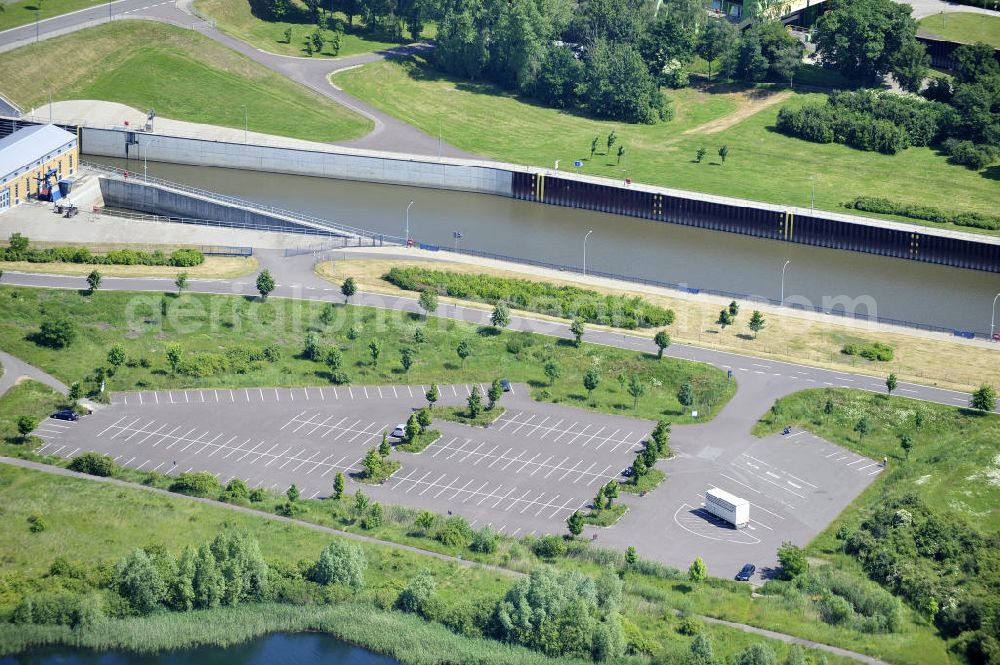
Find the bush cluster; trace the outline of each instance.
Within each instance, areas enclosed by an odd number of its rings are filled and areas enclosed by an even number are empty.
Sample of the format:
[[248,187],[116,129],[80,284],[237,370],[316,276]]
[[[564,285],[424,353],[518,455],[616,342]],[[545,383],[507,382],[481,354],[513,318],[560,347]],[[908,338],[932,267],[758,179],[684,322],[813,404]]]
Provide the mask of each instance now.
[[404,268],[394,267],[382,278],[405,290],[421,292],[430,289],[451,297],[490,303],[503,302],[513,308],[587,322],[626,328],[666,327],[674,321],[674,311],[649,303],[638,297],[600,294],[595,291],[572,286],[557,286],[549,283],[516,278],[503,278],[480,274],[476,275],[414,267]]
[[892,95],[872,90],[831,93],[826,103],[805,104],[798,109],[782,108],[777,117],[777,129],[783,133],[818,143],[841,143],[865,151],[875,151],[885,154],[894,154],[912,146],[927,146],[939,138],[941,120],[947,106],[914,96]]
[[95,452],[86,452],[74,458],[69,465],[68,469],[78,472],[96,476],[105,477],[113,476],[118,469],[117,465],[111,457]]
[[55,262],[102,265],[137,265],[191,267],[204,263],[205,257],[201,251],[194,249],[178,249],[168,255],[160,251],[149,252],[131,249],[116,249],[103,254],[94,254],[86,247],[60,247],[41,249],[26,247],[22,249],[12,242],[11,246],[0,249],[0,261],[26,261],[32,263],[50,263]]
[[231,346],[221,353],[198,353],[182,359],[178,367],[179,373],[194,377],[204,377],[227,373],[245,374],[256,370],[262,362],[277,362],[280,358],[280,347],[276,344],[272,344],[265,347],[257,349],[244,345]]
[[1000,230],[1000,216],[991,215],[975,212],[969,212],[951,213],[934,207],[903,203],[880,197],[860,196],[843,204],[847,208],[882,214],[889,214],[939,223],[952,223],[957,225],[992,230]]
[[844,346],[841,352],[846,355],[853,356],[859,356],[871,361],[878,361],[887,362],[893,360],[894,354],[892,347],[880,342],[865,343],[867,344],[849,343]]

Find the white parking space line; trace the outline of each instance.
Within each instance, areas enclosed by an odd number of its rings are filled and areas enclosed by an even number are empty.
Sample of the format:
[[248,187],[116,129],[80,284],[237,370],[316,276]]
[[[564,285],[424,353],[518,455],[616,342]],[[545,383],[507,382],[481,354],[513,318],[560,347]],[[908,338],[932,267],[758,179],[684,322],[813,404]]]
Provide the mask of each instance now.
[[746,488],[758,494],[761,494],[761,492],[751,486],[723,473],[720,473],[721,476]]

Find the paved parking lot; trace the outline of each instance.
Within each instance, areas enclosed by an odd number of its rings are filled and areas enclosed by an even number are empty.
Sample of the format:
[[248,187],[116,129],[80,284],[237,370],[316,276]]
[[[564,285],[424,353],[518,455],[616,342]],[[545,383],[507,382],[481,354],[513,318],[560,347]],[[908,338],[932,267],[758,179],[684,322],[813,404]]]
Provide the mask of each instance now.
[[[40,452],[70,457],[90,449],[105,453],[126,467],[170,474],[207,470],[224,482],[239,476],[252,486],[284,491],[293,481],[307,498],[328,496],[335,472],[356,473],[367,450],[422,405],[427,385],[182,390],[115,394],[111,406],[72,424],[48,419],[35,431],[45,442]],[[671,442],[676,457],[658,464],[669,476],[663,486],[643,497],[625,494],[620,498],[631,510],[611,529],[588,528],[587,535],[617,549],[634,544],[643,556],[681,566],[702,555],[715,574],[725,575],[748,561],[769,566],[783,540],[805,543],[826,526],[882,470],[880,463],[854,454],[805,432],[754,439],[745,420],[723,415],[706,424],[675,427]],[[486,429],[438,420],[434,425],[443,435],[420,454],[393,453],[403,467],[378,487],[349,482],[349,493],[361,488],[378,501],[464,515],[476,528],[486,524],[508,534],[565,533],[565,520],[575,510],[587,508],[600,485],[620,477],[651,430],[652,422],[531,401],[525,387],[517,386],[501,400],[507,411]],[[751,502],[751,523],[739,531],[709,515],[703,508],[705,490],[716,486]],[[461,405],[473,387],[469,385],[441,385],[439,405]]]

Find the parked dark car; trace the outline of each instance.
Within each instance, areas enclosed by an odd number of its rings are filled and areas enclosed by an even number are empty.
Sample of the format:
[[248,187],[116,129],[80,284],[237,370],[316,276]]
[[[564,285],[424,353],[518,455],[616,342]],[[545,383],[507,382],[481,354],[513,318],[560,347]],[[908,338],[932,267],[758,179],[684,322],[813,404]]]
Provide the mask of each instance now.
[[56,412],[51,415],[51,418],[60,420],[71,421],[76,421],[79,419],[79,415],[72,410],[68,409],[64,409]]
[[501,379],[500,382],[503,392],[511,392],[511,385],[508,379]]
[[755,574],[756,570],[755,566],[747,562],[740,571],[735,577],[735,580],[740,581],[749,581],[751,577]]
[[629,467],[624,468],[622,472],[622,475],[626,477],[630,477],[633,475],[634,471],[632,466],[627,466]]

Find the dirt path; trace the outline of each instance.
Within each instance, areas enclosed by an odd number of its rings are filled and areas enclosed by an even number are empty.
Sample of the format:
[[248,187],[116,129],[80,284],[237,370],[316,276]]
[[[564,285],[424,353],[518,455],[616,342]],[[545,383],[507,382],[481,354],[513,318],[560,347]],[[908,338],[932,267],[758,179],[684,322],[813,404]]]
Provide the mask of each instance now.
[[739,100],[740,106],[733,112],[722,117],[685,131],[683,134],[711,134],[720,132],[733,126],[747,118],[769,107],[782,102],[791,97],[791,91],[784,90],[779,92],[757,91],[733,95]]

